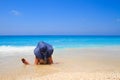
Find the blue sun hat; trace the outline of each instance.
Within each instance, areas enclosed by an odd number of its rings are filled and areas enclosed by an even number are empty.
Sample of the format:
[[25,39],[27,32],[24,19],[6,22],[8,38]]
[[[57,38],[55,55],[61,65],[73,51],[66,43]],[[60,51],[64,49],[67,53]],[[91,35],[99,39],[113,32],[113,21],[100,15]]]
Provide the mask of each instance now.
[[34,50],[34,55],[35,53],[36,58],[45,59],[49,57],[53,54],[53,47],[49,44],[42,41],[43,42],[39,42]]

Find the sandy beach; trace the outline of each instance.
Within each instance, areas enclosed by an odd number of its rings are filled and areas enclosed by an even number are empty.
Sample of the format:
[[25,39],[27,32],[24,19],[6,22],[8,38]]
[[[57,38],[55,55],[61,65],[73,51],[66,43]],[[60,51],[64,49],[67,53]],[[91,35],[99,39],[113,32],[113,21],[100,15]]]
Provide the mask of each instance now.
[[[0,80],[120,80],[120,47],[96,47],[98,48],[92,47],[94,48],[78,48],[60,49],[56,49],[53,56],[54,62],[54,64],[50,65],[39,65],[37,66],[33,65],[34,56],[32,50],[35,48],[31,48],[29,51],[27,48],[23,48],[25,53],[20,49],[15,50],[11,48],[7,53],[12,55],[6,56],[4,55],[0,56],[0,76]],[[22,64],[20,60],[23,56],[25,58],[32,63],[31,64],[31,65],[26,66]],[[5,53],[4,49],[1,49],[0,51],[1,55],[3,53]],[[19,54],[14,54],[17,53]],[[14,53],[11,53],[12,52]]]

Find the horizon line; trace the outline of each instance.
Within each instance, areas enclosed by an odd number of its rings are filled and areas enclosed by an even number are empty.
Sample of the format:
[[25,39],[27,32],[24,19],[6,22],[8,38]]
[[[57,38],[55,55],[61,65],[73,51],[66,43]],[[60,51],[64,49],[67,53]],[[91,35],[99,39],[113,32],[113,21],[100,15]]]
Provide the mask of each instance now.
[[120,36],[120,35],[82,35],[78,34],[78,35],[73,34],[67,35],[69,34],[65,35],[59,34],[55,35],[53,34],[51,35],[44,34],[40,35],[0,35],[1,36]]

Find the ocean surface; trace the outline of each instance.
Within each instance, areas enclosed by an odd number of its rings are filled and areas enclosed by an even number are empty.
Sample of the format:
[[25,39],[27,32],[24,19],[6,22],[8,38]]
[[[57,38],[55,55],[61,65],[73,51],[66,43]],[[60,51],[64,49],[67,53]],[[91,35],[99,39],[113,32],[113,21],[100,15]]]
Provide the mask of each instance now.
[[9,47],[7,46],[12,47],[18,47],[33,46],[35,47],[39,41],[44,41],[48,43],[53,45],[54,48],[70,48],[85,47],[96,47],[111,46],[120,46],[120,36],[79,36],[75,35],[77,36],[73,36],[57,35],[43,35],[41,36],[0,36],[0,47]]
[[18,55],[22,53],[27,53],[24,55],[30,55],[30,54],[32,55],[35,48],[39,41],[44,41],[50,44],[54,47],[54,52],[57,49],[63,49],[80,48],[89,48],[106,47],[120,47],[120,36],[79,36],[75,35],[73,36],[54,35],[55,36],[51,35],[43,35],[41,36],[0,36],[0,57],[10,56],[14,56]]

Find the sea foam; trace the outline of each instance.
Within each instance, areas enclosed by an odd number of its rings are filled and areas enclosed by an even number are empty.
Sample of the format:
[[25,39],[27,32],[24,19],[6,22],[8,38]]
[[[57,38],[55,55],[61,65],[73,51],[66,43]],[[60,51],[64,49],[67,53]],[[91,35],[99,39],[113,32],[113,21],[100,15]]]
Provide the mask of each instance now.
[[35,46],[23,46],[17,47],[19,46],[15,47],[17,46],[0,46],[0,56],[4,56],[17,55],[22,54],[26,55],[30,55],[33,54],[33,53]]

